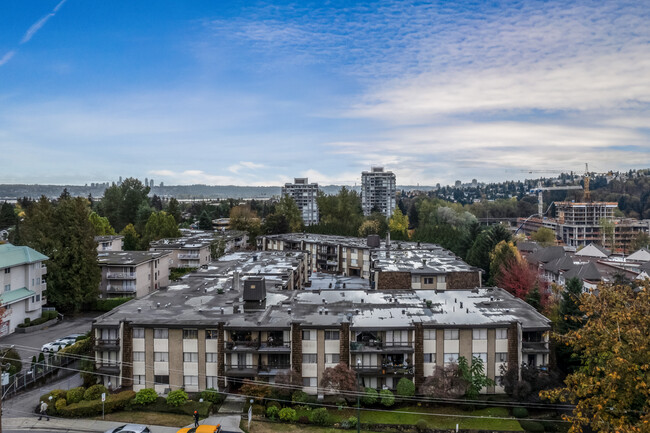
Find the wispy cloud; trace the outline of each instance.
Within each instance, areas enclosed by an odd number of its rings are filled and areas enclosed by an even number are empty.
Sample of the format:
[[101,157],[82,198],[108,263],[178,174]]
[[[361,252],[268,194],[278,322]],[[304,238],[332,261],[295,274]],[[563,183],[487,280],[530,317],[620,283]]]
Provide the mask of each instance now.
[[240,161],[239,163],[235,164],[232,165],[228,167],[228,171],[229,171],[236,174],[238,173],[243,169],[247,169],[252,170],[264,168],[266,166],[263,164],[255,163],[247,161]]
[[15,50],[11,50],[5,54],[0,58],[0,66],[4,65],[6,63],[14,56],[15,52]]

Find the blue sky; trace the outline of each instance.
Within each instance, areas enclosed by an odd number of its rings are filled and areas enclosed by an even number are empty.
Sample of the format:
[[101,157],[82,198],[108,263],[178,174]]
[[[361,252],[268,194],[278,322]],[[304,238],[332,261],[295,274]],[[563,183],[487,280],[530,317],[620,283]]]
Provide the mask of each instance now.
[[114,180],[119,176],[147,177],[170,184],[278,185],[302,175],[322,184],[354,184],[369,165],[382,165],[398,174],[398,184],[446,184],[458,179],[488,181],[527,176],[519,169],[558,169],[580,171],[587,161],[595,171],[650,167],[650,5],[647,1],[609,2],[524,1],[482,2],[379,2],[129,1],[91,2],[78,0],[5,0],[0,3],[0,183],[85,183]]

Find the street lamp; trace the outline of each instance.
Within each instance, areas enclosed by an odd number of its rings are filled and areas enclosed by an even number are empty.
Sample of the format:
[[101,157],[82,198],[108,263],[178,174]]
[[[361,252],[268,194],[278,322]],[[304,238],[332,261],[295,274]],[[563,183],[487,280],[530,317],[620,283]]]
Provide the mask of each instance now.
[[357,433],[360,433],[360,389],[359,384],[360,382],[359,373],[361,365],[361,359],[357,358],[357,367],[356,371],[357,383]]

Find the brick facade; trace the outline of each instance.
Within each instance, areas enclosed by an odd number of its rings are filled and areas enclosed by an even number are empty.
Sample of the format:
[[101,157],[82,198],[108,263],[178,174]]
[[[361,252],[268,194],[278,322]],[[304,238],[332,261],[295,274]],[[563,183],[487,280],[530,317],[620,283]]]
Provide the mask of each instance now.
[[451,272],[446,275],[446,289],[448,290],[473,289],[481,286],[480,272],[476,271],[470,272]]
[[225,344],[224,323],[220,322],[217,327],[218,333],[218,360],[217,364],[218,386],[220,390],[225,389]]
[[301,330],[299,324],[295,322],[291,324],[291,366],[293,370],[302,375],[302,337]]
[[414,344],[415,348],[414,355],[414,365],[415,375],[414,377],[416,389],[424,382],[424,376],[423,372],[424,368],[424,336],[423,327],[422,323],[415,323],[415,337]]
[[121,388],[131,388],[133,384],[133,369],[132,364],[133,358],[133,348],[132,327],[128,322],[124,322],[122,332],[122,375]]
[[350,352],[350,326],[349,322],[342,322],[340,328],[340,362],[343,363],[347,366],[349,366]]
[[520,371],[519,366],[520,362],[519,357],[519,327],[517,322],[512,322],[508,328],[508,353],[507,357],[508,361],[508,370],[514,368]]
[[379,272],[377,278],[377,290],[410,290],[412,285],[411,280],[411,272]]

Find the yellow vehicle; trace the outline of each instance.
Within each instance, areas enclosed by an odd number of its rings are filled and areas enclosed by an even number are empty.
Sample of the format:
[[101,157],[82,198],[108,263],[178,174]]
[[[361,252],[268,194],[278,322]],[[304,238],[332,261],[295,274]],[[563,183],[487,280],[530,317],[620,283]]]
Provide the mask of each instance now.
[[197,427],[187,428],[183,428],[177,431],[177,433],[222,433],[221,425],[219,424],[217,425],[200,425]]

